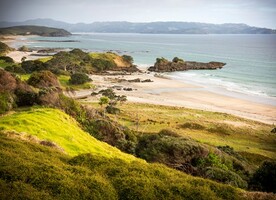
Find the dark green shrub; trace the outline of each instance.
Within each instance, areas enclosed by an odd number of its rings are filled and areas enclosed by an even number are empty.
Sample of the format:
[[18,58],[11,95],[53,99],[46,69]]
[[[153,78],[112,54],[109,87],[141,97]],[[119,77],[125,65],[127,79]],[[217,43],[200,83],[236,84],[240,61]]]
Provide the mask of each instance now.
[[264,161],[263,163],[259,168],[253,175],[250,181],[250,188],[254,190],[258,190],[268,192],[272,192],[276,193],[276,162],[275,160],[273,161]]
[[132,65],[134,60],[133,61],[133,57],[128,55],[122,55],[123,60],[128,63]]
[[104,59],[103,58],[99,59],[92,59],[91,63],[94,68],[99,72],[103,72],[102,71],[111,69],[115,67],[116,67],[116,63],[112,60],[108,59]]
[[32,91],[16,90],[15,95],[16,93],[16,104],[19,106],[32,106],[36,104],[39,104],[39,98],[38,94]]
[[120,109],[111,105],[108,105],[106,108],[107,113],[112,114],[119,114],[120,113]]
[[176,63],[180,62],[184,62],[184,60],[177,57],[174,57],[172,61],[172,62]]
[[206,168],[204,177],[220,182],[231,185],[236,187],[243,188],[247,188],[247,182],[242,179],[239,175],[231,171],[222,169],[220,168],[213,167],[209,167],[207,168]]
[[93,81],[89,78],[89,76],[83,73],[75,73],[71,75],[69,81],[69,83],[74,85],[83,84],[87,82]]
[[5,67],[5,70],[13,73],[21,74],[25,74],[26,72],[22,67],[14,65],[10,66]]
[[203,130],[206,128],[204,126],[197,123],[192,122],[188,122],[186,123],[185,123],[179,126],[181,128],[187,128],[197,130]]
[[46,70],[47,68],[45,64],[41,61],[37,60],[32,60],[28,61],[25,61],[21,63],[21,67],[27,72],[25,73],[31,73],[35,71],[37,71]]
[[11,57],[5,56],[0,56],[0,60],[2,60],[8,63],[14,63],[14,61]]

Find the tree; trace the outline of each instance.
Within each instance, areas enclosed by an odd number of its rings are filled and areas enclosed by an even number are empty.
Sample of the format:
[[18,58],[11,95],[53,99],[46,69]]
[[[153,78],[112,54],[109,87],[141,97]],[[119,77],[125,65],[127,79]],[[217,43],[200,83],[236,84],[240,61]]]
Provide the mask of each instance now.
[[104,96],[102,96],[99,101],[99,105],[102,107],[104,105],[109,103],[110,99],[108,97]]
[[93,81],[89,78],[89,76],[83,73],[75,73],[73,74],[72,74],[69,80],[69,83],[74,85],[83,84],[87,82]]
[[184,60],[177,57],[174,57],[172,61],[173,62],[177,63],[180,62],[184,62]]
[[133,57],[128,55],[123,55],[122,57],[124,61],[132,65],[134,60],[133,61]]
[[276,193],[276,160],[272,161],[264,161],[262,165],[259,168],[253,175],[250,181],[250,188],[255,190],[259,190],[267,192],[272,192]]

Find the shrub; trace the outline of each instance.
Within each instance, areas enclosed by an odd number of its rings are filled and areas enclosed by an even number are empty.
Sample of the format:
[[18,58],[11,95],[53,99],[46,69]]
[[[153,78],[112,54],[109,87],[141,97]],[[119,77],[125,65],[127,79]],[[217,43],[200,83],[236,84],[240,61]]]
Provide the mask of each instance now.
[[2,114],[10,110],[14,107],[15,107],[15,103],[14,98],[9,92],[0,92],[0,114]]
[[28,84],[38,88],[47,88],[51,87],[60,88],[60,84],[57,78],[52,72],[48,71],[40,71],[38,72],[34,72],[30,77],[27,82]]
[[128,55],[122,55],[123,60],[128,63],[132,65],[134,60],[133,61],[133,57]]
[[25,52],[30,51],[28,47],[24,46],[20,46],[22,47],[18,48],[18,51],[22,51]]
[[21,74],[25,74],[26,72],[22,67],[14,65],[10,66],[5,67],[5,70],[13,73]]
[[224,170],[219,168],[213,167],[207,167],[205,173],[205,177],[210,179],[213,180],[227,184],[229,184],[236,187],[243,188],[247,188],[247,182],[242,179],[239,175],[233,172],[228,170]]
[[206,128],[204,126],[197,123],[192,122],[188,122],[186,123],[185,123],[179,126],[181,128],[187,128],[197,130],[203,130]]
[[174,57],[172,61],[172,62],[176,63],[180,62],[184,62],[184,60],[177,57]]
[[84,84],[84,83],[92,81],[89,77],[89,76],[83,73],[75,73],[71,75],[69,81],[69,83],[75,85],[80,84]]
[[272,161],[264,161],[263,163],[259,168],[253,175],[250,181],[250,187],[251,189],[263,191],[268,192],[272,192],[276,193],[276,160]]
[[119,114],[120,113],[120,109],[111,105],[108,105],[106,108],[107,113],[112,114]]
[[39,104],[39,101],[38,94],[32,91],[16,90],[16,92],[15,93],[17,98],[16,99],[16,104],[19,106],[32,106],[36,104]]
[[11,57],[5,56],[0,56],[0,60],[2,60],[8,63],[14,63],[14,61]]
[[37,71],[46,70],[47,67],[46,66],[42,61],[36,60],[28,60],[30,61],[25,61],[21,63],[21,67],[27,72],[25,73],[33,73],[31,72]]

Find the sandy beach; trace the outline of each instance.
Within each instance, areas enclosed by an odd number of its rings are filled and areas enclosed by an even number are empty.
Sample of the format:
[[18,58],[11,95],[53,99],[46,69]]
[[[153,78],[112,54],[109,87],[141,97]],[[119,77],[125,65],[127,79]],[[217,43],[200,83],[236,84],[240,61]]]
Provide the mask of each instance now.
[[[18,51],[17,50],[9,52],[6,56],[12,57],[15,62],[21,62],[21,59],[24,57],[26,57],[26,60],[32,60],[37,59],[42,57],[44,56],[35,56],[32,54],[37,54],[37,51],[32,51],[28,52]],[[11,47],[16,49],[18,48],[17,44],[20,40],[20,42],[24,41],[28,42],[30,37],[33,37],[33,35],[23,36],[17,36],[12,35],[8,36],[2,36],[0,39],[0,41],[6,44]]]
[[[114,89],[118,95],[126,95],[129,102],[134,102],[156,104],[160,105],[175,106],[197,109],[209,111],[226,113],[261,122],[270,124],[274,124],[276,121],[276,106],[268,105],[226,96],[208,91],[207,91],[201,86],[184,83],[177,80],[173,80],[166,78],[155,77],[153,73],[149,74],[145,73],[120,76],[107,76],[91,75],[93,82],[97,87],[96,91],[110,87],[121,88],[121,90]],[[90,96],[91,90],[76,91],[76,97],[89,96],[84,101],[92,102],[97,101],[99,97],[94,97]],[[135,83],[137,82],[119,82],[116,80],[121,79],[132,80],[137,78],[141,80],[151,79],[154,82]],[[132,91],[125,91],[123,88],[132,88]]]

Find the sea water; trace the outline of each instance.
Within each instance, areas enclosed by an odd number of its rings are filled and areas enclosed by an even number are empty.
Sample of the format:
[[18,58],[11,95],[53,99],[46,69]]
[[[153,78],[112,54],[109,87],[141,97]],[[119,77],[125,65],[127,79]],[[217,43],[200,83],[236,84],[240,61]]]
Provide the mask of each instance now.
[[[182,72],[165,73],[168,77],[186,82],[201,85],[206,89],[214,92],[223,93],[226,95],[243,98],[259,102],[276,105],[276,35],[198,35],[164,34],[133,34],[89,33],[76,33],[69,37],[56,37],[52,38],[44,37],[33,37],[31,42],[27,43],[27,46],[34,47],[73,48],[80,48],[89,51],[95,51],[100,52],[113,51],[122,54],[127,54],[133,56],[135,63],[141,68],[145,68],[153,65],[157,57],[163,57],[170,60],[176,56],[185,60],[190,61],[207,62],[214,61],[225,62],[226,64],[221,70],[193,70]],[[74,42],[60,42],[63,40],[71,40]]]

